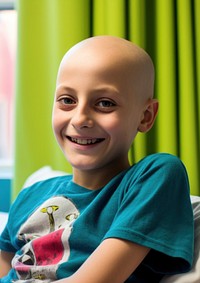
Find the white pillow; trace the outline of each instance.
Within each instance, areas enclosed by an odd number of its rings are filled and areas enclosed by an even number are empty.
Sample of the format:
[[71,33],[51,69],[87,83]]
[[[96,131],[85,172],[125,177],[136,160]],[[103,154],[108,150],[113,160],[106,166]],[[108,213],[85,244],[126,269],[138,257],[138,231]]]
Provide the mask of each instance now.
[[192,269],[188,272],[186,273],[169,276],[164,277],[160,282],[163,283],[200,283],[200,197],[196,196],[191,196],[192,208],[193,206],[194,219],[195,233],[194,231],[195,236],[194,241],[194,259]]
[[39,181],[40,181],[51,178],[59,176],[67,175],[67,173],[66,172],[53,170],[50,166],[44,166],[33,173],[27,178],[23,186],[23,188],[30,186],[35,183]]

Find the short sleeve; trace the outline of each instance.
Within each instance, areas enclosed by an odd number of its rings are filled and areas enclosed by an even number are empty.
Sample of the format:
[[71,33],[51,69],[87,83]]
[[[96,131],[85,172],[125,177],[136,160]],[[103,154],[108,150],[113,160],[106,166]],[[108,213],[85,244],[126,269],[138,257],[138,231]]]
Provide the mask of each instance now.
[[2,250],[10,252],[16,252],[16,251],[12,245],[10,239],[8,231],[7,226],[6,226],[2,233],[0,237],[0,250]]
[[146,259],[146,264],[153,268],[157,268],[157,271],[166,273],[185,272],[191,268],[193,256],[193,246],[194,238],[193,215],[190,197],[188,178],[185,168],[180,159],[169,154],[155,154],[144,159],[133,167],[126,175],[121,185],[125,188],[121,197],[121,202],[115,218],[105,238],[112,237],[119,237],[151,248],[151,251]]
[[22,219],[25,212],[23,209],[23,213],[20,214],[20,207],[24,207],[21,205],[26,202],[26,189],[24,189],[24,190],[20,192],[14,203],[12,205],[10,209],[7,223],[5,227],[0,236],[0,249],[9,252],[16,252],[18,248],[16,244],[16,237],[18,226],[18,225]]

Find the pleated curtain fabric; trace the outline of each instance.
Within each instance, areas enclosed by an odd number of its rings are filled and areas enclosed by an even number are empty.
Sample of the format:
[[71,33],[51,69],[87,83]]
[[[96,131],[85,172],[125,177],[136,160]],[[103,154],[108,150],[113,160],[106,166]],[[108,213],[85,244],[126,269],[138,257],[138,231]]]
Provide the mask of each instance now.
[[138,135],[130,150],[129,155],[132,164],[146,155],[156,152],[166,152],[174,154],[180,157],[184,163],[188,171],[191,188],[191,194],[200,195],[200,18],[200,0],[74,0],[18,0],[16,6],[18,13],[18,36],[15,111],[15,158],[13,189],[13,201],[28,176],[43,166],[48,165],[57,170],[72,172],[71,166],[66,161],[54,138],[51,123],[52,108],[57,72],[60,61],[67,50],[76,43],[85,38],[92,36],[105,34],[119,36],[130,40],[142,47],[149,53],[153,60],[156,72],[155,87],[155,96],[159,101],[159,113],[153,129],[148,133]]

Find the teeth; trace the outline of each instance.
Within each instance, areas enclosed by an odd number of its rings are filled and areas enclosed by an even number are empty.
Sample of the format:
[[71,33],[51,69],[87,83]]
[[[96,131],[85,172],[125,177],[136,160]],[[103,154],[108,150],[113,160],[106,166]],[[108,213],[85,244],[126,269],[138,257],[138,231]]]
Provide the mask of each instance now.
[[72,141],[79,144],[83,145],[92,144],[96,143],[98,140],[99,139],[81,139],[71,138]]

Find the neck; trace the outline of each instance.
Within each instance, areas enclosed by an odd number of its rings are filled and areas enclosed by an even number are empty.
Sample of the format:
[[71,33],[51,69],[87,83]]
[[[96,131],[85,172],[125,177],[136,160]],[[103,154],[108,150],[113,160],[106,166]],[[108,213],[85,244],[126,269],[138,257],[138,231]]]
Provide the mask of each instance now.
[[80,170],[76,168],[73,168],[73,181],[77,184],[91,190],[95,190],[99,189],[103,187],[114,177],[121,172],[129,168],[130,164],[128,162],[122,166],[112,165],[111,168],[106,168],[102,169],[102,168],[91,170]]

